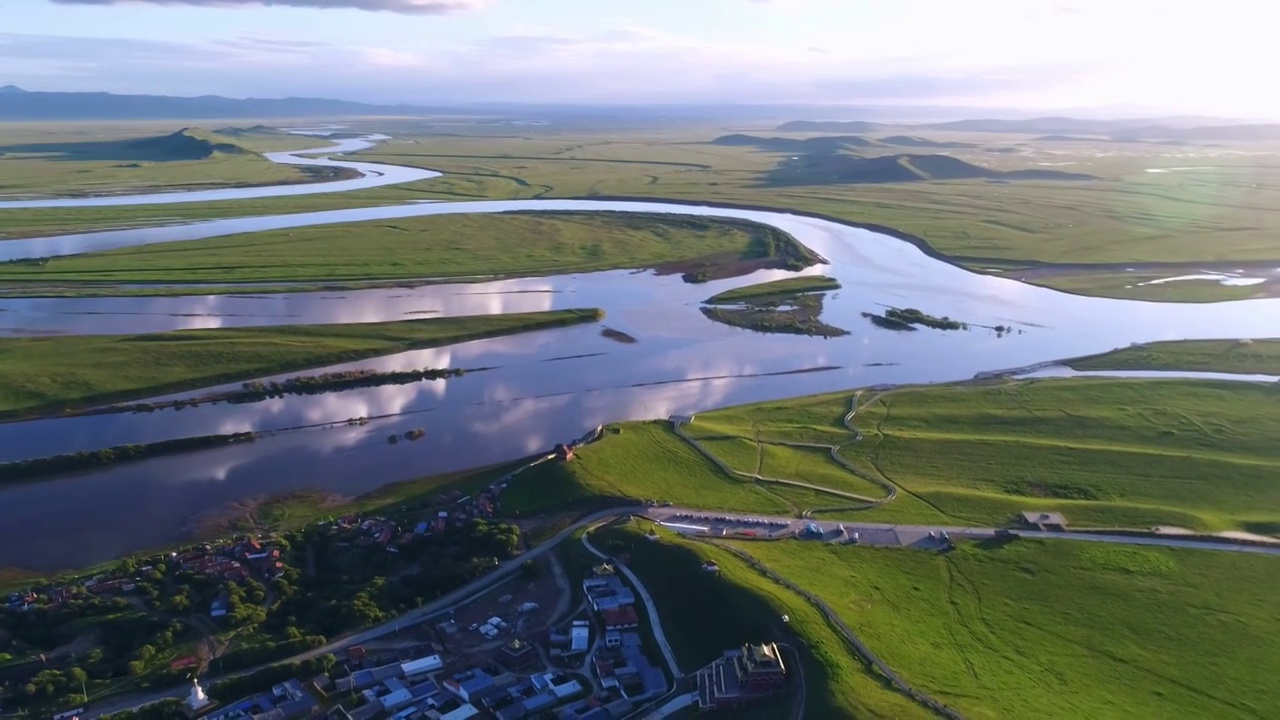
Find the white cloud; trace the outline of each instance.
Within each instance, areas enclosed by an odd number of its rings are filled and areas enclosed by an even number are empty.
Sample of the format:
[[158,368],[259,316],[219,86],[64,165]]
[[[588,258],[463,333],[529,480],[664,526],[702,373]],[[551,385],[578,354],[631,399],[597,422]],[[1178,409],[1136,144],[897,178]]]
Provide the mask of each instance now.
[[186,6],[217,8],[240,8],[285,7],[315,9],[353,9],[371,11],[380,11],[416,15],[441,15],[473,11],[480,9],[488,5],[488,0],[51,0],[56,4],[105,6],[130,5]]

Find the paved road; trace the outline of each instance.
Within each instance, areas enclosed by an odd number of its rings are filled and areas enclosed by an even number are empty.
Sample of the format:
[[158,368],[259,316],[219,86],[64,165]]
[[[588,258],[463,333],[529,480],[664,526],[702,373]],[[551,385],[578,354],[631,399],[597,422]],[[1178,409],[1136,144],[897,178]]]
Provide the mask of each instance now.
[[[673,677],[677,681],[683,677],[662,628],[655,602],[639,579],[625,564],[616,563],[616,567],[630,580],[639,596],[643,600],[648,618],[656,640]],[[603,560],[613,559],[596,549],[584,533],[582,541],[587,550]]]

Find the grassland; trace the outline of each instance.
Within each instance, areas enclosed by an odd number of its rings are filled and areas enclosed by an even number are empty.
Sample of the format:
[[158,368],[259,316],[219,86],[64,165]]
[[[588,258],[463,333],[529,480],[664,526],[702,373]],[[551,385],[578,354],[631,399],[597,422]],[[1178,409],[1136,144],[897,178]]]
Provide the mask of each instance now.
[[1125,348],[1108,353],[1071,360],[1068,364],[1078,370],[1146,370],[1193,371],[1280,375],[1280,339],[1238,341],[1228,340],[1206,341],[1176,341],[1155,343]]
[[[1256,155],[1269,147],[1183,147],[1175,158],[1162,146],[1105,142],[1050,143],[1023,136],[966,133],[957,137],[977,147],[948,148],[954,157],[1002,172],[1061,166],[1101,178],[1079,183],[1028,181],[992,183],[982,179],[850,186],[823,184],[776,188],[761,181],[787,154],[709,144],[718,129],[670,131],[647,130],[563,131],[530,129],[521,137],[422,135],[420,130],[386,127],[399,138],[359,154],[362,159],[440,169],[447,176],[396,187],[330,195],[209,204],[193,207],[84,208],[53,211],[0,211],[0,235],[16,237],[125,225],[386,204],[428,199],[460,201],[501,198],[608,197],[702,201],[795,210],[906,233],[934,251],[968,267],[1006,272],[1009,267],[1069,263],[1098,266],[1068,275],[1044,274],[1031,281],[1076,292],[1160,300],[1214,300],[1256,296],[1270,291],[1269,286],[1242,288],[1199,283],[1135,286],[1120,274],[1133,263],[1245,263],[1277,260],[1273,237],[1280,224],[1280,169],[1260,162]],[[867,157],[894,152],[893,148],[859,148],[856,152]],[[1147,173],[1170,165],[1196,169]]]
[[175,127],[171,124],[104,125],[99,127],[55,123],[41,127],[0,125],[0,198],[97,195],[142,192],[151,190],[170,191],[307,182],[342,175],[342,171],[288,167],[271,162],[258,154],[263,151],[304,149],[326,144],[321,140],[284,135],[246,135],[238,138],[220,135],[201,128]]
[[360,324],[291,326],[190,330],[134,335],[76,336],[0,339],[0,418],[28,417],[206,387],[210,385],[323,366],[421,348],[599,320],[599,310],[564,310],[550,312],[432,319]]
[[[661,530],[661,542],[653,543],[643,539],[645,530],[635,523],[598,529],[591,537],[599,548],[630,553],[629,566],[655,595],[658,613],[682,671],[689,673],[716,659],[723,651],[748,642],[774,641],[787,643],[798,650],[804,666],[806,717],[819,718],[871,717],[876,718],[916,718],[933,717],[926,711],[889,688],[855,659],[843,641],[814,607],[793,592],[769,580],[733,554],[711,544],[687,541]],[[788,716],[786,703],[774,700],[764,707],[744,710],[742,717],[776,718]],[[721,570],[715,575],[702,572],[702,562],[715,561]]]
[[[1224,382],[1073,379],[912,388],[862,395],[853,424],[864,434],[861,442],[840,422],[850,407],[851,393],[807,397],[702,413],[685,430],[732,469],[872,497],[882,497],[881,482],[899,488],[896,498],[875,508],[834,514],[874,522],[1001,526],[1023,511],[1062,511],[1074,527],[1144,527],[1174,525],[1206,531],[1240,530],[1259,533],[1280,532],[1280,464],[1272,448],[1280,423],[1274,387]],[[692,507],[760,513],[788,513],[855,504],[811,489],[773,485],[726,473],[680,439],[665,423],[623,424],[621,433],[584,448],[573,463],[550,466],[524,489],[549,510],[562,500],[596,496],[664,500]],[[840,467],[822,451],[780,446],[778,442],[840,445],[839,455],[858,472]]]
[[[1024,540],[1006,544],[963,544],[948,554],[813,544],[796,541],[735,544],[773,570],[825,600],[865,643],[910,683],[973,718],[1276,717],[1280,703],[1269,689],[1280,665],[1272,646],[1280,626],[1273,602],[1280,585],[1273,558],[1231,553]],[[704,613],[701,622],[715,623],[712,613]]]
[[653,268],[668,272],[704,273],[707,278],[732,276],[762,268],[791,266],[794,254],[808,252],[791,237],[771,227],[740,220],[639,213],[504,213],[488,215],[446,215],[253,233],[196,241],[171,243],[49,259],[46,264],[14,263],[0,266],[0,280],[41,283],[288,282],[554,274],[624,268]]
[[751,285],[722,292],[705,301],[710,304],[729,304],[778,296],[791,296],[801,293],[830,291],[840,289],[840,282],[827,276],[802,276]]

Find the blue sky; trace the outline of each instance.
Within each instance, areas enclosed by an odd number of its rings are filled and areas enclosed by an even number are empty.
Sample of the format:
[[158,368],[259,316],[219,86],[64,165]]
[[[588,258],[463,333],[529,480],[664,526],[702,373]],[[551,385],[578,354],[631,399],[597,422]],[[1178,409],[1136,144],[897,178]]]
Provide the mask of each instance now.
[[1243,0],[1170,2],[1151,0],[531,0],[8,0],[0,37],[0,81],[32,89],[244,96],[325,96],[379,102],[672,102],[956,104],[1049,109],[1120,104],[1243,116],[1280,115],[1280,103],[1267,77],[1280,58],[1270,34],[1280,15],[1274,4]]

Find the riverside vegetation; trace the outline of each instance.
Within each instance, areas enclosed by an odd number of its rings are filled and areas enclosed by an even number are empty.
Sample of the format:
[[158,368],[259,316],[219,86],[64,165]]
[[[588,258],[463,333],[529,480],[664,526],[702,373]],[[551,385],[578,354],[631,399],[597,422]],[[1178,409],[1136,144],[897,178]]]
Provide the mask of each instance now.
[[39,416],[263,376],[478,339],[598,321],[604,314],[591,308],[534,313],[438,318],[377,323],[188,330],[130,335],[78,336],[0,339],[0,418]]
[[708,299],[701,310],[708,319],[728,325],[768,333],[781,333],[831,337],[847,335],[847,331],[827,324],[820,319],[823,308],[823,292],[840,289],[840,282],[825,276],[802,276],[741,287],[722,292]]
[[[488,215],[444,215],[288,229],[131,248],[0,265],[0,277],[13,290],[24,284],[243,282],[332,282],[425,278],[453,278],[542,275],[630,268],[654,268],[660,272],[683,273],[690,282],[731,277],[769,268],[799,270],[822,260],[788,234],[764,224],[729,218],[710,218],[656,213],[508,212]],[[519,239],[520,253],[511,252],[513,239]]]

